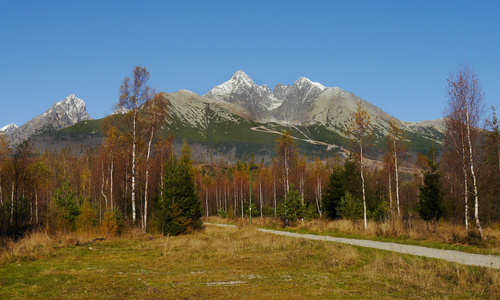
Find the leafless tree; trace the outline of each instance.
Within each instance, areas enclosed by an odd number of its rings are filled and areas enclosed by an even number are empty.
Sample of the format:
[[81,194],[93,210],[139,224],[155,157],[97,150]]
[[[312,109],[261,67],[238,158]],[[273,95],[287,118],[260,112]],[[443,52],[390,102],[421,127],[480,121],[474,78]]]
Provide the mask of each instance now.
[[136,221],[136,186],[137,168],[136,164],[137,154],[137,146],[139,138],[139,110],[142,105],[151,100],[154,96],[154,91],[148,86],[149,74],[145,67],[137,66],[133,69],[132,79],[126,77],[120,87],[120,92],[119,101],[115,106],[118,108],[124,108],[128,110],[126,117],[132,124],[129,132],[131,136],[132,152],[131,175],[131,191],[132,213],[132,220],[134,224]]
[[367,230],[367,215],[366,198],[365,183],[363,171],[364,165],[364,155],[363,151],[365,147],[369,144],[372,132],[371,125],[371,118],[362,101],[358,101],[356,104],[356,111],[353,112],[350,119],[347,132],[353,137],[355,143],[357,143],[358,148],[357,155],[360,161],[360,174],[362,182],[363,212],[364,210],[364,229]]
[[[399,175],[398,168],[399,164],[398,159],[398,155],[406,149],[405,136],[404,132],[400,125],[394,120],[389,120],[389,128],[387,136],[388,144],[390,150],[392,154],[395,178],[396,198],[396,202],[398,217],[401,218],[400,204],[399,181]],[[391,178],[389,176],[389,181]],[[391,193],[390,196],[392,198]]]
[[482,229],[479,217],[479,209],[478,188],[475,164],[476,150],[479,142],[478,135],[478,130],[484,110],[484,93],[480,87],[477,76],[468,64],[461,66],[456,74],[452,73],[448,79],[448,85],[447,90],[448,100],[446,112],[446,144],[449,150],[453,151],[461,159],[464,183],[465,220],[466,230],[468,230],[468,208],[469,186],[468,188],[469,176],[471,183],[471,193],[474,199],[474,213],[475,221],[482,239],[485,239]]

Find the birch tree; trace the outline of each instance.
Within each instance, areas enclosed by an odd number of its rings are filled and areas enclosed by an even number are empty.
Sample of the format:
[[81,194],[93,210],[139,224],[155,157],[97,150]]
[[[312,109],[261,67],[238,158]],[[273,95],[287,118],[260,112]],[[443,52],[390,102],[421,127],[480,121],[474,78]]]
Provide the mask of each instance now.
[[371,124],[371,118],[362,101],[361,100],[356,103],[356,110],[352,114],[348,124],[348,129],[347,131],[357,145],[357,156],[359,157],[360,167],[360,175],[362,183],[363,214],[364,222],[364,229],[367,230],[367,213],[366,200],[365,181],[363,172],[364,164],[364,151],[370,142],[370,137],[372,133]]
[[154,137],[155,133],[161,125],[161,123],[165,120],[166,116],[167,109],[166,100],[163,94],[157,94],[154,98],[145,103],[145,108],[147,123],[147,131],[149,138],[147,144],[146,165],[145,176],[144,199],[144,211],[142,215],[142,231],[145,232],[147,226],[148,204],[149,173],[150,165],[151,150]]
[[285,196],[289,192],[290,186],[290,175],[292,170],[295,166],[297,157],[297,146],[292,137],[289,131],[287,131],[277,139],[276,144],[276,152],[277,156],[276,161],[278,167],[280,171],[283,176],[283,184]]
[[129,111],[125,114],[125,118],[132,123],[128,131],[131,136],[132,155],[131,172],[131,194],[132,216],[132,222],[136,223],[136,191],[137,169],[137,146],[139,138],[139,129],[140,107],[153,98],[154,94],[153,90],[148,86],[149,74],[145,67],[136,66],[133,71],[132,78],[126,77],[120,87],[120,91],[119,102],[115,105],[117,108],[124,108]]
[[323,183],[326,172],[326,168],[322,161],[317,157],[316,158],[312,167],[311,178],[313,185],[313,192],[317,210],[320,217],[321,218],[323,214],[323,205],[322,201],[323,187]]
[[[406,149],[405,139],[404,132],[400,125],[394,120],[389,120],[389,127],[387,136],[387,140],[390,152],[391,152],[393,160],[394,172],[395,178],[396,200],[396,205],[399,219],[401,217],[400,204],[399,181],[399,175],[398,168],[399,164],[398,159],[398,154],[399,154]],[[391,205],[392,207],[392,200]]]
[[448,142],[452,140],[451,148],[461,154],[464,173],[464,179],[465,207],[466,213],[465,217],[466,223],[468,216],[468,207],[467,203],[468,199],[467,177],[469,171],[471,185],[471,193],[474,200],[474,216],[476,224],[482,239],[485,239],[481,224],[479,217],[479,205],[478,188],[475,161],[476,152],[479,141],[478,136],[478,129],[484,109],[483,108],[484,93],[480,87],[477,76],[468,64],[461,66],[456,74],[449,74],[447,91],[448,101],[446,115]]

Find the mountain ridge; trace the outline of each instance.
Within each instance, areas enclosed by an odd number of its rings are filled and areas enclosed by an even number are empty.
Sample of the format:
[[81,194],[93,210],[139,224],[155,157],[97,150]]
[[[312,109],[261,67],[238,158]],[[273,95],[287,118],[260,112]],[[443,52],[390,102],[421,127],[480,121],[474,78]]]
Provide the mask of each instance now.
[[[393,120],[399,123],[406,131],[421,135],[437,143],[441,143],[441,136],[444,132],[443,119],[421,122],[404,122],[388,114],[378,107],[352,93],[337,87],[326,87],[305,77],[300,77],[291,86],[278,83],[272,90],[265,85],[258,86],[247,74],[240,70],[233,74],[231,79],[215,87],[203,96],[216,101],[237,104],[247,110],[250,117],[255,121],[263,123],[274,122],[284,125],[309,125],[320,124],[344,136],[347,123],[355,109],[356,102],[362,101],[371,116],[373,127],[381,139],[386,134],[389,120]],[[272,107],[261,103],[280,103]]]
[[[239,149],[235,152],[253,151],[270,154],[273,150],[275,136],[289,129],[302,146],[316,153],[329,149],[344,152],[348,144],[347,124],[356,107],[356,102],[362,101],[371,117],[375,143],[379,150],[385,147],[385,137],[391,120],[398,122],[406,133],[415,151],[423,151],[432,144],[442,144],[444,131],[444,123],[442,119],[419,122],[405,122],[391,116],[378,107],[339,87],[326,87],[305,77],[300,77],[292,85],[276,84],[273,89],[264,84],[259,86],[247,74],[240,70],[234,73],[230,79],[215,87],[204,95],[199,95],[191,91],[185,90],[164,94],[169,107],[169,113],[162,134],[173,135],[179,140],[186,139],[193,142],[206,144],[223,151],[230,149]],[[73,136],[76,142],[85,140],[82,136],[88,135],[95,145],[97,136],[103,137],[97,123],[77,122],[91,119],[85,109],[85,102],[72,94],[62,101],[56,103],[44,113],[18,128],[10,137],[16,138],[17,143],[32,136],[44,134],[44,143],[50,143],[50,135],[59,138],[63,135]],[[127,112],[118,108],[109,117]]]

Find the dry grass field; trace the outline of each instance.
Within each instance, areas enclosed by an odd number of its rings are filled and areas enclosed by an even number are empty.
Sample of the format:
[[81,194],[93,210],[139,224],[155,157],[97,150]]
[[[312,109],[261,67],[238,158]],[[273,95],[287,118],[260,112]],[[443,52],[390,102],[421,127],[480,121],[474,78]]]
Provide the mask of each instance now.
[[330,298],[500,298],[500,271],[479,267],[471,267],[430,259],[333,243],[290,238],[262,233],[241,223],[237,228],[223,228],[209,225],[202,231],[176,237],[145,234],[132,230],[121,236],[88,244],[95,236],[74,234],[48,237],[43,233],[35,233],[15,243],[5,246],[0,259],[0,297],[8,299],[23,298],[147,298],[192,299],[196,298],[255,299],[271,298],[280,299]]

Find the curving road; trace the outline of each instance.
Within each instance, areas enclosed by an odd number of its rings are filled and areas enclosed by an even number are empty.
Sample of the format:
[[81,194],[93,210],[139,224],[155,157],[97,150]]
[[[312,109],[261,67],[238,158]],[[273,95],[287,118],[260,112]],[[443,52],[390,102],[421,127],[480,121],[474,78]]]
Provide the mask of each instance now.
[[[290,232],[264,229],[256,229],[259,231],[266,233],[305,239],[336,242],[364,247],[372,248],[408,254],[433,258],[436,258],[467,265],[487,267],[496,269],[500,269],[500,256],[475,254],[462,252],[453,250],[446,250],[430,248],[419,246],[406,245],[387,242],[382,242],[367,240],[361,240],[345,238],[340,238],[328,236],[322,236],[310,234],[302,234]],[[235,225],[208,223],[203,224],[212,225],[223,227],[229,227],[236,228]]]

